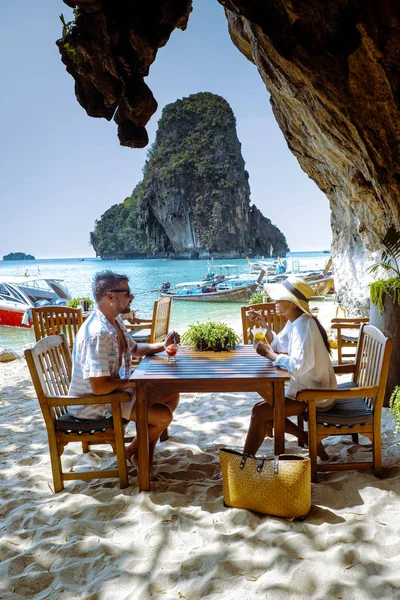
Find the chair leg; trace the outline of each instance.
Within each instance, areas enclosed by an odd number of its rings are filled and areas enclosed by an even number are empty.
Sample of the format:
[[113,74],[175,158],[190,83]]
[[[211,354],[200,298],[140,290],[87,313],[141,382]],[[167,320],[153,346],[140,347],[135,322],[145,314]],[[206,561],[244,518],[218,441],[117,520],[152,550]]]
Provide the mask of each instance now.
[[121,489],[128,487],[129,483],[127,465],[125,456],[124,433],[124,429],[122,421],[121,408],[121,404],[114,403],[112,406],[112,413],[114,425],[115,438],[111,444],[112,445],[117,457],[118,471],[119,480]]
[[90,451],[90,447],[89,442],[82,442],[82,452],[84,453],[88,453]]
[[[297,418],[297,425],[299,428],[300,429],[304,431],[304,420],[302,416],[300,414]],[[304,444],[298,437],[298,446],[302,448],[304,448]]]
[[121,489],[127,488],[129,484],[127,466],[125,456],[125,447],[123,441],[123,433],[116,431],[116,438],[114,444],[116,451],[117,460],[120,486]]
[[337,343],[338,361],[338,365],[340,365],[343,363],[342,352],[342,345],[341,334],[341,330],[338,330],[337,335]]
[[163,442],[168,440],[169,439],[168,428],[167,428],[163,430],[160,436],[160,442]]
[[373,447],[373,459],[374,475],[377,477],[381,477],[382,473],[381,449],[381,435],[380,431],[374,431],[373,440],[372,439]]
[[54,488],[55,493],[62,491],[64,488],[64,484],[62,476],[62,466],[61,462],[59,446],[55,438],[49,436],[49,446],[51,465],[53,478]]
[[318,481],[317,474],[317,444],[316,421],[316,403],[312,401],[308,403],[309,408],[308,435],[308,442],[309,452],[311,464],[311,480],[314,484]]

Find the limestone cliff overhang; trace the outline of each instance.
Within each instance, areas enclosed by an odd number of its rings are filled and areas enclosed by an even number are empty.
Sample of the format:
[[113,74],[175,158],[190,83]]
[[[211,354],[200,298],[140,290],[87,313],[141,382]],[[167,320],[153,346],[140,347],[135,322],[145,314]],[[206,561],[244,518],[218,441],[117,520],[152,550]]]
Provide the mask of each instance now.
[[145,147],[149,141],[145,126],[157,108],[157,103],[143,78],[148,75],[150,65],[154,62],[158,49],[165,45],[174,29],[185,29],[192,9],[192,0],[148,0],[144,1],[116,0],[109,2],[102,0],[64,0],[65,5],[75,9],[75,18],[64,30],[64,36],[56,42],[67,70],[75,80],[75,93],[78,101],[90,117],[102,117],[108,120],[114,119],[118,127],[118,135],[121,145],[137,148]]

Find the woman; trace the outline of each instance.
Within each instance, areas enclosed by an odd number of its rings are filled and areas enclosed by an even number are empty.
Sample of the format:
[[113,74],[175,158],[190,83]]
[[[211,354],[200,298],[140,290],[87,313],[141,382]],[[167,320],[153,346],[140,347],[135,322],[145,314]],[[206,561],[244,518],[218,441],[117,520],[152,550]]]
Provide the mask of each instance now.
[[[318,320],[310,314],[309,300],[313,294],[312,288],[303,280],[294,276],[290,276],[280,284],[265,286],[268,294],[275,299],[279,313],[288,319],[284,328],[278,335],[269,329],[263,316],[256,311],[249,311],[248,316],[251,322],[267,329],[265,343],[258,342],[255,347],[259,354],[273,361],[273,365],[289,371],[291,380],[285,390],[285,417],[300,415],[307,409],[307,403],[296,401],[296,393],[302,388],[336,388],[337,384],[330,358],[331,352],[325,330]],[[273,418],[273,408],[267,401],[261,401],[253,407],[251,421],[244,448],[244,452],[252,455],[256,454],[272,424]],[[298,428],[295,424],[286,419],[285,426],[286,431],[296,436],[304,443],[308,443],[307,433]],[[317,406],[319,411],[326,411],[334,406],[335,400],[319,400]],[[328,459],[321,444],[318,450],[321,458]]]

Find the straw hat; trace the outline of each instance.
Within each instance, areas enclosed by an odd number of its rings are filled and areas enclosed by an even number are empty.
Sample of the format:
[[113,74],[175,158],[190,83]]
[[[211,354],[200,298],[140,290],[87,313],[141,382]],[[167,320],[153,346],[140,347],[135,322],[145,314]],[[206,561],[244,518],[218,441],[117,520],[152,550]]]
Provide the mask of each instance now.
[[312,316],[309,305],[309,300],[313,295],[313,289],[302,279],[293,275],[289,275],[287,279],[280,283],[272,284],[265,284],[264,289],[274,301],[284,300],[292,302],[299,307],[302,311],[311,316]]

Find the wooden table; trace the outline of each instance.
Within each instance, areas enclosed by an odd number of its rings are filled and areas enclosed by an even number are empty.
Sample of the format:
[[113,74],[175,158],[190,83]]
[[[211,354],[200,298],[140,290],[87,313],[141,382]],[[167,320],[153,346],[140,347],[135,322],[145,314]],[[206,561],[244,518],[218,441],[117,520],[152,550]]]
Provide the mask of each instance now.
[[[258,355],[252,346],[240,346],[233,352],[202,352],[181,347],[177,355],[177,363],[168,363],[166,352],[144,358],[131,377],[136,384],[138,453],[139,467],[139,491],[146,491],[150,490],[149,471],[149,446],[147,422],[147,401],[152,392],[207,392],[258,392],[263,398],[268,399],[274,408],[274,446],[275,454],[284,453],[284,420],[284,381],[290,378],[287,372],[274,367],[271,361]],[[252,409],[249,405],[249,418]]]

